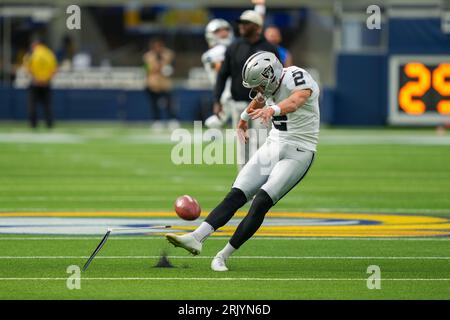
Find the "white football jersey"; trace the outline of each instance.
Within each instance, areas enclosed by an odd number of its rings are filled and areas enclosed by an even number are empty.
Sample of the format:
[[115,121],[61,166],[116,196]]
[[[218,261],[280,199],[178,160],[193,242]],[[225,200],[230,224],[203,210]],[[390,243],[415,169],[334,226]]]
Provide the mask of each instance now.
[[296,145],[300,148],[315,152],[318,141],[320,121],[319,104],[319,97],[320,93],[319,86],[307,71],[301,68],[294,66],[283,69],[282,80],[279,88],[272,97],[267,100],[267,105],[277,104],[289,97],[296,90],[310,89],[312,92],[310,96],[302,107],[298,108],[295,112],[289,113],[283,116],[275,116],[272,120],[272,128],[269,134],[269,139],[273,141],[287,143]]
[[220,44],[213,47],[208,50],[203,54],[201,59],[208,76],[209,79],[213,85],[214,85],[216,81],[217,73],[213,66],[213,64],[218,63],[222,63],[220,62],[224,61],[225,57],[226,46]]
[[[218,44],[208,50],[203,54],[201,59],[208,77],[212,85],[215,86],[216,81],[217,77],[217,72],[212,65],[216,63],[221,63],[224,61],[225,57],[226,46],[222,44]],[[231,98],[231,82],[229,78],[222,94],[221,101],[223,103]]]

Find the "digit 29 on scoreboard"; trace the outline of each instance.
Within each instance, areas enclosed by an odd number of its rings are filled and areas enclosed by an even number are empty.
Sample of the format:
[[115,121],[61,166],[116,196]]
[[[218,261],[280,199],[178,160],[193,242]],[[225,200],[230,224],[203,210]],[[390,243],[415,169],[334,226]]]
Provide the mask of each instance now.
[[425,55],[417,56],[396,55],[390,57],[389,66],[389,77],[388,81],[389,91],[389,123],[394,124],[436,125],[450,122],[450,56]]

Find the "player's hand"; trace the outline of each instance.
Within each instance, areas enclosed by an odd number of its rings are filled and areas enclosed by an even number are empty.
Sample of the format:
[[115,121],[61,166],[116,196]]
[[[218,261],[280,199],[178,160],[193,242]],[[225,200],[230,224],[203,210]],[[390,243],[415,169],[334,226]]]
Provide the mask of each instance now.
[[274,110],[271,108],[264,108],[262,109],[258,109],[249,114],[252,120],[259,119],[260,119],[260,122],[265,125],[268,126],[271,120],[274,113]]
[[265,0],[252,0],[252,3],[256,5],[261,4],[265,4]]
[[264,107],[265,105],[265,101],[261,101],[257,99],[259,98],[254,98],[249,104],[247,108],[247,113],[249,113],[249,114],[257,109],[260,109]]
[[247,143],[249,139],[248,132],[248,123],[245,121],[241,119],[238,123],[237,128],[237,134],[238,138],[241,142],[245,144]]
[[213,109],[213,113],[217,115],[218,115],[222,112],[223,108],[221,104],[216,102],[215,104],[214,102]]

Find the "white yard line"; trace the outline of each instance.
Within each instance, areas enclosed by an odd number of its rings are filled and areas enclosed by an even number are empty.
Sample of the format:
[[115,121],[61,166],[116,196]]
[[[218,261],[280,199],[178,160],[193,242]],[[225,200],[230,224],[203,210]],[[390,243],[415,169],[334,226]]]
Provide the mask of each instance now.
[[[154,281],[230,281],[367,281],[367,278],[249,278],[245,277],[227,278],[203,277],[205,278],[187,277],[186,278],[180,277],[109,277],[93,278],[86,277],[80,279],[84,281],[147,281],[145,280]],[[67,281],[67,278],[57,277],[53,278],[47,277],[26,277],[16,278],[13,277],[9,278],[0,278],[0,281]],[[381,281],[434,281],[450,281],[450,278],[383,278]]]
[[[450,257],[446,256],[373,256],[233,256],[229,259],[276,259],[281,260],[285,259],[300,260],[305,260],[309,259],[312,260],[316,259],[337,260],[364,260],[369,259],[392,260],[450,260]],[[90,256],[0,256],[0,260],[41,259],[88,259]],[[96,259],[157,259],[162,256],[157,255],[147,256],[97,256]],[[167,258],[174,259],[212,259],[214,256],[167,256]]]

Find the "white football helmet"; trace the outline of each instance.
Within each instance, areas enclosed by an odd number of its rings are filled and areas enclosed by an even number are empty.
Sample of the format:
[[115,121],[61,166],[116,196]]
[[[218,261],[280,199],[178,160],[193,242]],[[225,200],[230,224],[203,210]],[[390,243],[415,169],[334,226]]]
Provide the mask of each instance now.
[[[216,46],[218,44],[222,44],[228,46],[232,41],[234,36],[233,35],[233,31],[231,26],[226,20],[222,19],[212,19],[207,25],[205,29],[205,37],[207,42],[210,47]],[[223,28],[225,28],[229,30],[229,35],[225,38],[221,38],[219,37],[214,33],[218,30]]]
[[243,86],[247,88],[252,89],[249,95],[252,100],[256,96],[253,89],[260,86],[264,89],[263,95],[266,99],[272,96],[272,95],[279,86],[283,70],[283,66],[277,57],[273,53],[265,51],[261,51],[254,54],[248,58],[242,70]]

